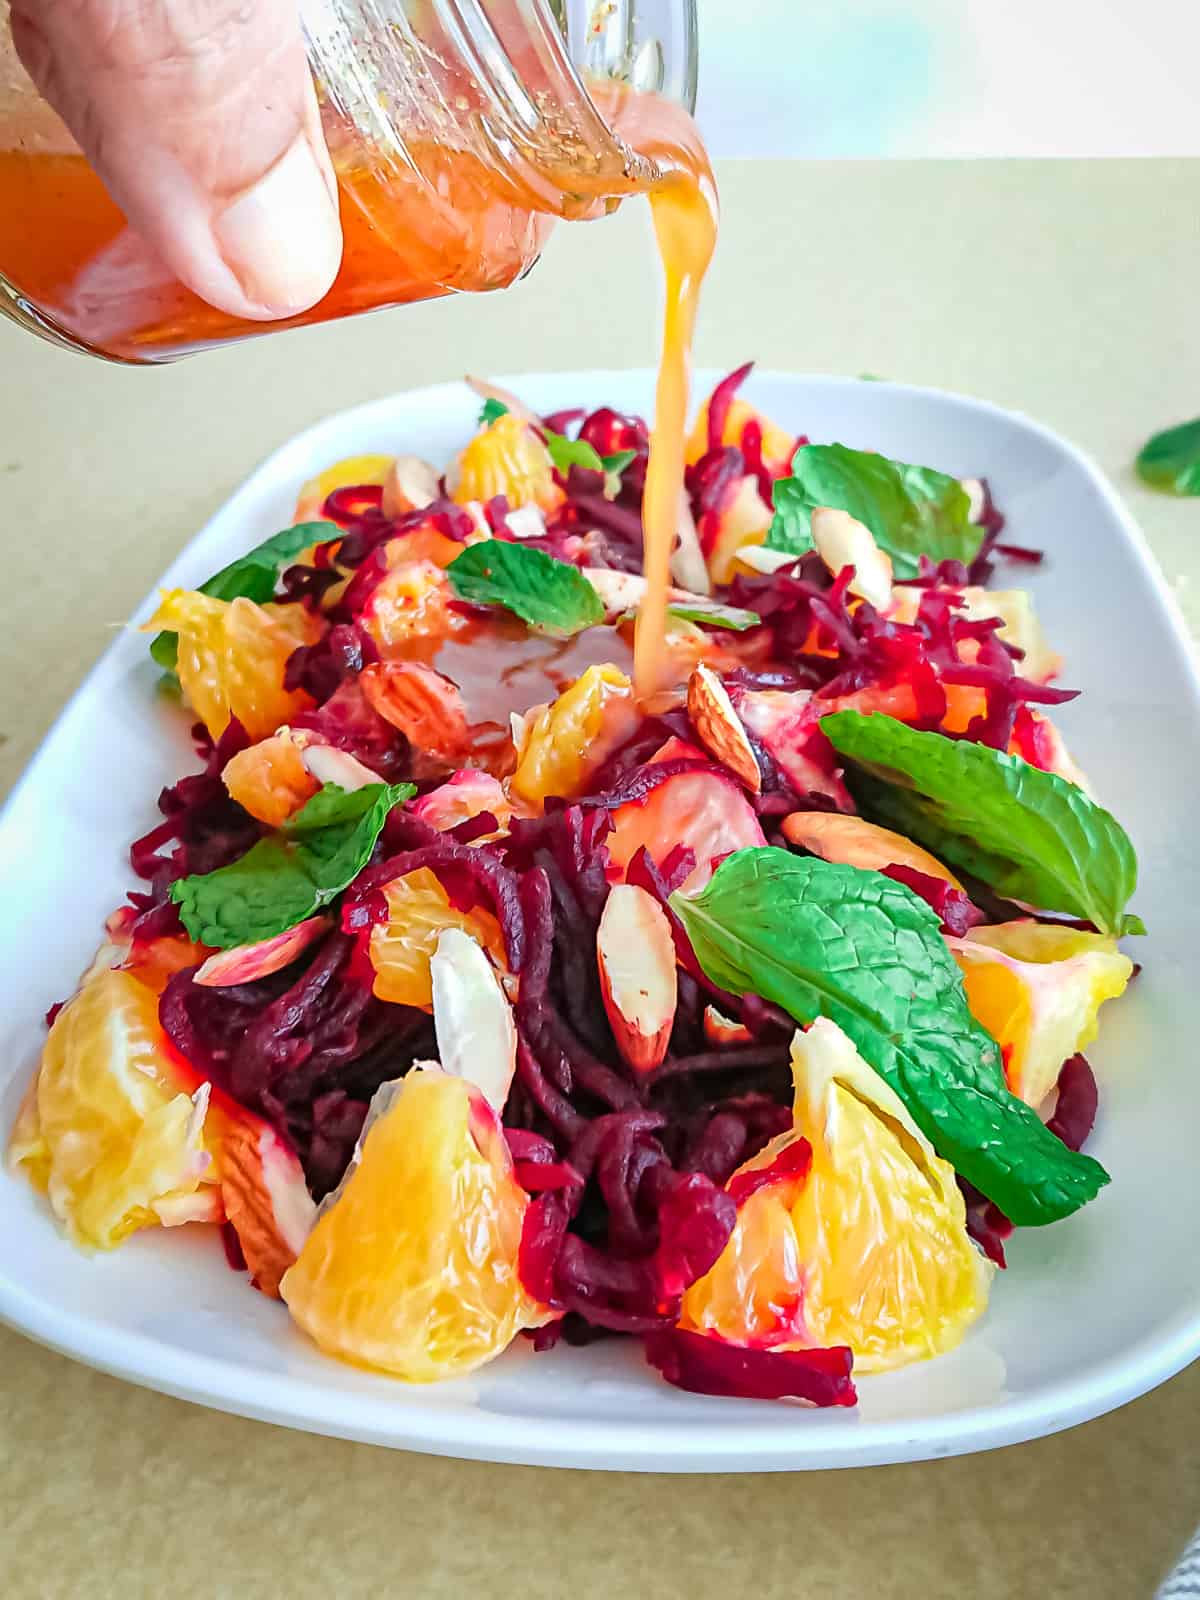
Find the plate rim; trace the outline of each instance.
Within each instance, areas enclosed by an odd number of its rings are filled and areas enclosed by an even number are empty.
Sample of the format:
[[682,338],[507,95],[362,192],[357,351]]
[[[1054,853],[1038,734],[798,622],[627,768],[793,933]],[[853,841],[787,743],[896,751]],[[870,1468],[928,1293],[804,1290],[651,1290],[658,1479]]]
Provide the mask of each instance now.
[[[831,1425],[804,1427],[808,1414],[797,1416],[797,1428],[762,1430],[753,1422],[722,1421],[719,1400],[705,1428],[701,1455],[695,1427],[642,1427],[634,1421],[523,1416],[479,1409],[460,1415],[423,1406],[418,1385],[406,1388],[404,1406],[381,1407],[376,1394],[356,1394],[187,1350],[146,1334],[110,1330],[81,1314],[67,1313],[11,1280],[0,1262],[0,1321],[46,1347],[120,1379],[197,1404],[267,1422],[401,1449],[512,1464],[683,1473],[841,1468],[922,1460],[971,1453],[1049,1435],[1116,1409],[1169,1379],[1200,1355],[1200,1302],[1100,1365],[1027,1395],[931,1418],[861,1422],[851,1410],[836,1415],[851,1425],[833,1433]],[[873,388],[899,397],[945,402],[1023,431],[1074,464],[1096,492],[1124,538],[1168,624],[1171,642],[1193,694],[1200,700],[1200,658],[1183,613],[1138,523],[1092,458],[1072,442],[1019,410],[932,386],[872,380]],[[281,442],[249,471],[189,539],[132,613],[135,620],[149,613],[158,587],[168,586],[217,521],[229,517],[263,477],[335,425],[368,425],[404,399],[447,400],[464,392],[460,380],[403,390],[331,412]],[[120,634],[104,650],[63,705],[0,807],[0,828],[38,772],[58,732],[120,645]],[[653,382],[651,368],[568,369],[501,375],[493,381],[519,392],[522,385],[578,378],[589,391],[611,380]],[[755,379],[847,392],[866,380],[756,367],[746,387],[753,390]],[[708,367],[693,374],[697,392],[724,373]]]

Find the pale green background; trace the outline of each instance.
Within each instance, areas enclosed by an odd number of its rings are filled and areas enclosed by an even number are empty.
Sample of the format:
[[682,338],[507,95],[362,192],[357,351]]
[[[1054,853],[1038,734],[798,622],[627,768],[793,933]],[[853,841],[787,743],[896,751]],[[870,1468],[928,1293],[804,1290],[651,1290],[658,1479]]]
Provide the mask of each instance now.
[[[1147,1594],[1200,1515],[1200,1366],[1119,1413],[1066,1435],[972,1459],[870,1471],[735,1479],[628,1478],[451,1463],[312,1438],[216,1415],[116,1383],[0,1332],[0,1533],[6,1594],[22,1597],[426,1596],[580,1600],[817,1597],[1130,1600]],[[698,338],[698,362],[731,367],[747,358],[793,370],[874,374],[966,392],[1023,410],[1085,447],[1106,471],[1142,523],[1194,627],[1200,625],[1200,501],[1172,502],[1139,487],[1129,465],[1147,433],[1200,412],[1200,162],[723,165],[724,232]],[[275,338],[151,373],[88,364],[0,328],[0,493],[8,602],[0,635],[0,787],[14,779],[71,689],[172,556],[267,451],[325,412],[397,389],[481,371],[649,364],[658,288],[641,215],[561,231],[532,278],[502,298],[448,301],[337,327]]]

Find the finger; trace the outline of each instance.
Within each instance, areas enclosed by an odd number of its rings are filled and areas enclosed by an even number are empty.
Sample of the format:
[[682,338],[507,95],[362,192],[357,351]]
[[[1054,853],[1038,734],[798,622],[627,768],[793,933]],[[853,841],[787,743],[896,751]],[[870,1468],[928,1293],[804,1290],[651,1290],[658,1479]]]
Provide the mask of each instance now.
[[134,228],[152,245],[181,280],[208,302],[237,316],[267,320],[306,310],[327,292],[340,265],[342,243],[335,187],[293,0],[13,0],[12,27],[17,50],[41,91],[59,112]]

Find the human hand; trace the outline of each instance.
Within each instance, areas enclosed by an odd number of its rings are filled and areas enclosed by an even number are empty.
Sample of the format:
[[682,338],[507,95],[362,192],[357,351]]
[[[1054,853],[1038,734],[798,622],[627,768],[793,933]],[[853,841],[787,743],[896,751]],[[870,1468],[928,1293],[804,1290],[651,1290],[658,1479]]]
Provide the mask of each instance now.
[[57,110],[132,225],[185,284],[210,304],[239,317],[266,320],[297,314],[323,297],[339,269],[342,245],[334,177],[327,153],[294,0],[11,0],[11,25],[17,51],[42,94]]

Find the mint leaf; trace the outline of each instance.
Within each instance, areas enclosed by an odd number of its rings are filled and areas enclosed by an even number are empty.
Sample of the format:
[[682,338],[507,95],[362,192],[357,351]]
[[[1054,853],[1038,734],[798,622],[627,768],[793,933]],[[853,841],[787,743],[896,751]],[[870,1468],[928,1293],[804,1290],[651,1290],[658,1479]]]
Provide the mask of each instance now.
[[739,851],[725,861],[697,897],[670,896],[707,978],[738,995],[753,993],[782,1007],[801,1025],[823,1015],[836,1022],[897,1093],[939,1153],[1018,1225],[1048,1224],[1079,1209],[1109,1180],[1095,1159],[1069,1151],[1006,1086],[997,1045],[969,1013],[959,969],[940,934],[938,917],[914,892],[877,872],[796,856],[771,846]]
[[1144,932],[1139,918],[1122,914],[1136,887],[1137,863],[1133,845],[1119,823],[1075,784],[987,746],[913,729],[887,715],[844,711],[822,717],[819,725],[839,753],[856,765],[846,774],[848,783],[864,814],[914,839],[950,865],[971,874],[1007,898],[1090,920],[1102,932],[1113,934]]
[[600,457],[601,466],[607,475],[619,477],[637,457],[637,450],[623,450],[610,455]]
[[669,615],[711,627],[733,631],[745,631],[761,624],[761,618],[756,612],[714,602],[708,603],[670,602],[667,608]]
[[479,412],[478,421],[479,426],[489,426],[500,417],[508,414],[508,408],[506,404],[496,398],[487,398]]
[[348,794],[335,785],[326,785],[278,832],[258,842],[241,859],[207,874],[184,877],[171,886],[170,895],[190,936],[198,942],[224,950],[274,937],[320,910],[348,886],[368,862],[390,809],[416,792],[413,784],[373,784]]
[[[216,573],[198,588],[200,593],[227,602],[242,596],[262,605],[273,599],[279,573],[300,554],[311,546],[340,536],[342,530],[334,523],[319,521],[295,525],[274,535]],[[173,671],[177,663],[177,635],[172,632],[160,632],[149,646],[152,659],[166,671]]]
[[552,430],[542,428],[547,448],[554,466],[564,477],[572,466],[577,466],[602,473],[605,469],[603,459],[591,444],[581,439],[573,440]]
[[1136,460],[1136,470],[1144,482],[1159,490],[1181,496],[1200,496],[1200,418],[1156,434],[1145,445]]
[[451,586],[458,597],[474,604],[504,606],[531,626],[564,637],[604,621],[605,611],[597,591],[579,569],[536,548],[501,540],[486,540],[470,546],[446,569]]
[[970,564],[982,545],[983,531],[969,522],[970,500],[958,480],[934,469],[894,461],[881,455],[834,444],[800,446],[793,459],[792,476],[776,483],[774,490],[775,517],[768,534],[767,547],[800,556],[812,548],[811,513],[818,505],[845,510],[868,527],[879,545],[892,559],[895,576],[900,581],[917,576],[922,553],[935,561],[954,559]]

